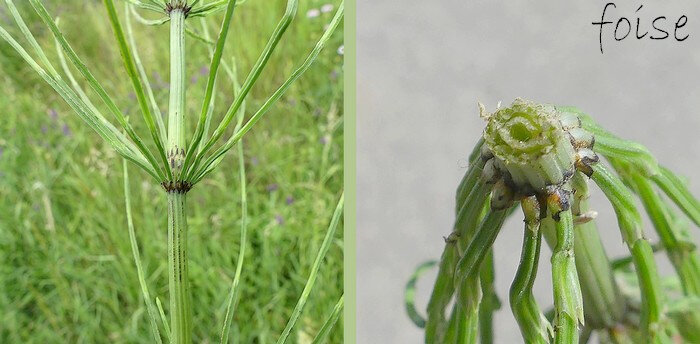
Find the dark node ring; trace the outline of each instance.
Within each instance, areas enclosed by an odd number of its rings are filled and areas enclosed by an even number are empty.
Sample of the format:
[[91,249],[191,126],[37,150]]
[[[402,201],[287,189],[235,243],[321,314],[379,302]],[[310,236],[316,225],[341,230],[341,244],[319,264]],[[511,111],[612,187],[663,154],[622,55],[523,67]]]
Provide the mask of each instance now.
[[192,187],[192,183],[187,182],[183,181],[165,181],[161,183],[161,184],[166,191],[166,192],[170,193],[172,192],[176,193],[183,194],[189,191]]
[[571,208],[571,204],[570,200],[571,196],[571,192],[560,187],[549,187],[546,193],[546,197],[550,200],[555,200],[559,207],[558,211],[552,214],[552,219],[558,222],[560,219],[560,213],[568,210]]
[[169,17],[171,15],[170,14],[173,10],[180,9],[183,11],[185,18],[187,17],[192,7],[191,6],[187,6],[186,2],[178,3],[174,5],[173,6],[172,2],[168,2],[164,10]]
[[460,235],[458,232],[451,232],[447,237],[443,237],[444,240],[446,244],[456,243],[457,242]]

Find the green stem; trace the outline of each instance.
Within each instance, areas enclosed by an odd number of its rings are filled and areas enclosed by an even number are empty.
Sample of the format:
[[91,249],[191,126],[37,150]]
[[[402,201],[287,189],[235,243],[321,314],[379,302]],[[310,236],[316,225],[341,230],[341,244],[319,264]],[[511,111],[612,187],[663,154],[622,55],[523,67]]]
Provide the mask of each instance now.
[[[214,131],[211,138],[205,143],[200,154],[196,156],[191,164],[187,166],[189,173],[187,177],[191,182],[199,168],[200,162],[203,157],[223,135],[225,130],[228,126],[249,92],[257,80],[284,33],[285,33],[296,13],[298,5],[298,0],[288,0],[286,10],[261,54],[243,84],[241,91],[236,98],[227,111],[219,125]],[[221,155],[232,146],[235,142],[231,142],[228,148],[221,152]],[[253,124],[254,115],[248,123]],[[315,59],[315,55],[308,64]],[[249,126],[245,131],[249,130]]]
[[148,314],[151,328],[152,334],[156,343],[162,344],[162,341],[156,320],[156,308],[150,295],[142,265],[134,228],[131,211],[131,203],[128,168],[125,158],[123,161],[123,175],[124,193],[126,213],[129,236],[132,253],[137,270],[137,275]]
[[[493,244],[501,229],[503,223],[509,212],[507,208],[500,210],[489,210],[486,216],[482,221],[476,234],[459,261],[455,271],[455,281],[458,291],[458,303],[462,305],[466,310],[471,310],[477,307],[480,301],[481,297],[480,287],[478,282],[479,276],[478,272],[483,261]],[[477,282],[475,285],[473,281]]]
[[536,301],[532,291],[537,273],[541,242],[540,218],[540,206],[535,197],[530,197],[521,201],[523,212],[525,216],[525,229],[520,261],[516,274],[509,293],[510,305],[523,337],[527,343],[536,343],[541,344],[548,343],[552,328],[542,313]]
[[186,194],[177,192],[167,192],[168,206],[168,266],[169,276],[171,335],[171,344],[187,344],[191,343],[191,305],[188,276],[187,239],[186,200]]
[[662,167],[659,174],[651,177],[654,181],[673,201],[696,225],[700,226],[700,204],[690,192],[682,181],[669,170]]
[[[608,327],[612,327],[624,318],[624,301],[615,282],[611,265],[603,245],[595,222],[591,221],[574,225],[574,249],[575,261],[582,292],[586,325],[596,329]],[[573,211],[575,215],[583,214],[590,210],[588,203],[589,192],[586,178],[581,173],[577,173],[572,180],[573,187],[576,191],[573,204]],[[542,228],[545,238],[550,247],[555,247],[557,242],[553,224],[551,219],[545,219]]]
[[182,9],[175,9],[170,12],[170,89],[168,127],[168,147],[167,151],[169,162],[174,174],[175,178],[178,178],[184,160],[185,134],[184,126],[185,96],[186,87],[185,78],[185,15]]
[[455,289],[454,280],[454,270],[459,259],[459,255],[468,245],[475,231],[480,218],[479,214],[482,210],[488,197],[489,186],[478,180],[484,164],[480,158],[468,170],[459,188],[464,190],[457,193],[458,212],[454,227],[454,231],[447,240],[446,246],[441,258],[439,272],[428,304],[426,328],[426,342],[442,342],[447,328],[447,320],[445,316],[445,309],[451,301]]
[[[169,277],[171,334],[172,344],[191,344],[191,312],[187,261],[187,226],[185,210],[186,190],[174,190],[168,192],[169,216],[168,241],[169,263]],[[173,171],[174,178],[178,179],[184,156],[184,146],[185,142],[184,129],[185,89],[184,51],[185,47],[185,14],[181,8],[175,8],[170,13],[170,89],[167,152],[170,166]]]
[[239,297],[240,289],[240,282],[245,254],[247,230],[247,223],[248,219],[247,210],[246,178],[243,148],[242,142],[238,147],[239,176],[241,192],[241,223],[240,246],[234,277],[230,289],[224,323],[221,334],[220,341],[221,344],[227,343],[234,312]]
[[636,189],[639,194],[643,204],[653,223],[662,242],[669,259],[679,275],[685,294],[690,295],[700,295],[700,259],[697,254],[693,249],[692,241],[686,239],[689,233],[684,233],[680,226],[675,226],[670,216],[669,212],[660,196],[654,190],[652,184],[649,180],[638,174],[632,174],[631,180],[634,184]]
[[614,208],[623,239],[631,251],[633,262],[640,285],[642,304],[640,326],[643,335],[656,340],[657,330],[662,317],[663,299],[663,294],[661,290],[661,282],[656,267],[651,246],[643,234],[642,228],[641,217],[635,206],[633,196],[619,177],[613,174],[606,168],[599,163],[592,166],[593,172],[591,176],[595,183],[599,186]]
[[578,324],[583,322],[583,304],[574,256],[574,232],[572,211],[565,206],[570,201],[562,201],[553,197],[548,197],[547,205],[549,214],[554,219],[557,233],[557,243],[553,250],[551,261],[555,311],[554,325],[555,329],[554,343],[578,343]]
[[[212,56],[209,70],[209,74],[199,121],[195,130],[195,134],[191,144],[191,148],[187,153],[184,164],[185,168],[187,168],[196,150],[200,145],[202,137],[204,137],[206,124],[211,121],[211,113],[210,109],[214,94],[216,77],[221,60],[233,13],[236,6],[236,0],[229,0],[229,1],[216,44],[215,50],[210,52]],[[209,38],[207,27],[202,19],[203,26],[205,34],[205,38]]]
[[332,329],[335,325],[340,316],[342,310],[344,306],[344,295],[341,295],[332,312],[325,322],[322,326],[318,333],[314,338],[311,344],[318,344],[325,343]]
[[480,271],[480,281],[483,294],[483,299],[480,305],[478,317],[479,325],[479,336],[481,344],[489,344],[493,343],[493,313],[500,308],[500,302],[496,293],[494,284],[495,278],[495,273],[493,249],[491,249],[487,254]]

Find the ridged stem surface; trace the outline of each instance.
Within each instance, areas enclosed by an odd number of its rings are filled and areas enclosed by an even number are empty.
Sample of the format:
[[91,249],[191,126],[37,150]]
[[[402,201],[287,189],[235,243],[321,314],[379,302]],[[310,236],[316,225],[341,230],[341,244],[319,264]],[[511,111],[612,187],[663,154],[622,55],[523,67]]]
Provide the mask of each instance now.
[[187,235],[186,204],[186,193],[168,192],[167,196],[168,204],[168,270],[170,298],[171,344],[191,344],[191,300],[188,276]]
[[549,323],[542,313],[536,301],[532,291],[537,274],[541,243],[540,216],[539,202],[534,197],[529,197],[520,202],[525,216],[525,227],[520,262],[513,282],[510,289],[510,306],[519,327],[524,340],[528,343],[547,344],[552,330]]
[[[624,301],[615,282],[610,261],[606,253],[594,219],[584,223],[574,224],[574,251],[576,267],[580,283],[584,306],[584,313],[587,326],[594,328],[612,327],[624,318]],[[590,210],[588,202],[589,192],[586,178],[581,173],[577,173],[572,180],[572,185],[576,191],[574,196],[573,209],[575,215],[584,214]],[[552,249],[557,243],[553,220],[545,218],[542,228],[543,233],[548,244]]]
[[170,12],[170,81],[167,152],[170,165],[176,177],[178,176],[184,160],[185,134],[184,126],[185,96],[186,87],[185,78],[185,13],[180,9],[175,9]]

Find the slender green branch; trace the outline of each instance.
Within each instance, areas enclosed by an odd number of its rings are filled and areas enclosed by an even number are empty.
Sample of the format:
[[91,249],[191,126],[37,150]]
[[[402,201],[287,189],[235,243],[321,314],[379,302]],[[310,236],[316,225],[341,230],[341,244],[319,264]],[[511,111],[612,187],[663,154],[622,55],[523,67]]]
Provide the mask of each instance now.
[[156,26],[164,24],[170,20],[169,16],[167,16],[157,19],[150,20],[145,18],[139,14],[136,10],[136,6],[128,0],[126,0],[125,6],[131,7],[129,11],[138,22],[144,25],[152,26]]
[[[582,293],[586,326],[597,329],[612,327],[624,319],[625,302],[614,279],[610,261],[603,246],[595,221],[591,219],[580,223],[575,222],[574,250],[576,266]],[[585,216],[590,210],[588,202],[589,195],[588,180],[581,172],[576,172],[572,179],[572,187],[576,191],[573,197],[573,203],[572,210],[575,217]],[[552,248],[556,245],[555,237],[549,238],[555,234],[553,229],[551,233],[545,230],[544,234]]]
[[673,201],[697,226],[700,226],[700,203],[689,191],[686,184],[672,172],[666,168],[661,167],[659,174],[652,176],[652,179]]
[[551,261],[555,311],[554,324],[554,343],[577,343],[579,334],[578,325],[584,323],[583,303],[574,256],[574,232],[572,211],[569,207],[570,200],[561,198],[569,196],[558,194],[547,197],[547,207],[549,215],[555,220],[557,236],[557,243],[553,250]]
[[653,338],[657,335],[656,329],[661,318],[661,311],[663,304],[659,277],[653,257],[653,251],[648,241],[644,238],[641,226],[641,218],[633,202],[633,197],[630,192],[619,178],[608,171],[601,163],[592,166],[593,170],[592,179],[601,188],[612,205],[618,219],[618,223],[624,239],[631,251],[642,294],[642,304],[640,328],[644,334]]
[[625,178],[634,186],[661,240],[663,247],[681,280],[685,293],[693,295],[700,295],[700,261],[697,254],[694,250],[694,245],[691,240],[687,239],[688,234],[683,232],[679,227],[675,226],[668,211],[662,199],[654,190],[651,182],[641,175],[628,170],[629,178]]
[[494,284],[495,278],[494,256],[492,248],[487,254],[481,267],[480,272],[480,285],[483,295],[479,308],[478,318],[479,328],[478,332],[481,344],[489,344],[493,343],[493,315],[496,310],[500,309],[501,304],[496,293]]
[[344,295],[341,295],[333,310],[331,314],[324,323],[318,334],[314,338],[310,344],[319,344],[324,343],[330,332],[334,326],[337,322],[343,309],[344,303]]
[[[445,333],[441,335],[443,336],[439,341],[426,339],[426,343],[467,343],[476,341],[476,331],[470,334],[466,333],[466,328],[476,329],[477,325],[467,324],[463,307],[457,305],[453,305],[451,315],[450,313],[449,321],[446,325]],[[478,320],[476,316],[471,319],[474,321]]]
[[[63,51],[58,40],[53,40],[55,41],[56,49],[60,64],[64,72],[68,78],[70,82],[72,87],[77,93],[80,98],[87,106],[93,113],[99,113],[99,111],[80,85],[75,78],[68,65]],[[59,22],[57,17],[56,23],[58,26]]]
[[44,64],[51,76],[57,79],[60,78],[58,73],[51,63],[48,59],[43,50],[38,43],[22,18],[12,0],[5,0],[15,21],[18,25],[21,31],[25,37],[29,42],[33,49],[39,56],[40,61]]
[[540,219],[540,206],[535,197],[529,197],[520,202],[525,216],[525,227],[520,262],[510,289],[510,307],[517,321],[524,340],[528,343],[549,343],[549,338],[554,336],[552,327],[542,313],[535,299],[532,291],[537,273],[541,242]]
[[656,159],[646,147],[636,142],[625,140],[620,138],[597,125],[590,116],[584,114],[579,111],[578,115],[581,119],[585,129],[590,131],[595,134],[595,150],[608,158],[621,160],[632,164],[642,171],[644,176],[652,179],[696,224],[700,226],[700,203],[690,192],[684,182],[668,169],[659,165]]
[[[620,162],[616,162],[615,166],[625,179],[639,195],[659,237],[666,253],[680,279],[681,285],[685,296],[700,296],[700,258],[695,250],[695,246],[683,227],[675,224],[672,217],[671,211],[654,189],[651,181]],[[689,340],[693,337],[695,341],[700,340],[700,316],[695,312],[687,312],[682,318],[683,324],[679,327],[685,338]]]
[[[223,135],[225,130],[228,126],[252,87],[255,83],[266,65],[273,51],[274,51],[282,36],[286,31],[296,13],[298,4],[298,0],[288,0],[285,13],[275,29],[269,41],[243,84],[241,93],[239,95],[230,106],[219,125],[202,149],[202,153],[197,156],[186,172],[186,176],[185,180],[193,181],[193,175],[197,169],[203,155],[207,153],[211,148]],[[234,141],[231,146],[235,143]]]
[[[484,141],[482,137],[476,145],[469,157],[469,168],[463,177],[457,189],[455,200],[456,212],[459,212],[473,186],[476,182],[481,174],[485,162],[480,157],[481,149],[483,146]],[[472,166],[478,166],[478,169],[473,169]]]
[[[613,270],[618,270],[624,268],[634,261],[631,255],[627,255],[611,260],[610,264]],[[664,249],[663,245],[660,243],[651,244],[652,248],[652,252],[655,253],[663,251]]]
[[[457,286],[457,303],[465,309],[467,320],[477,316],[479,304],[482,296],[479,281],[479,271],[481,264],[496,238],[509,211],[507,208],[500,210],[489,210],[480,225],[473,239],[457,264],[455,272],[455,283]],[[478,324],[475,320],[474,324]]]
[[[309,55],[298,69],[293,72],[290,76],[265,102],[256,113],[254,113],[248,121],[221,147],[213,153],[198,172],[194,174],[193,179],[189,179],[194,185],[198,182],[215,167],[219,164],[223,155],[250,130],[300,76],[312,65],[343,18],[344,6],[342,2],[328,27]],[[238,98],[242,104],[247,92],[246,87],[246,83],[244,83]],[[220,124],[213,134],[212,139],[216,138],[215,142],[221,135],[216,133],[218,129],[223,127]],[[233,109],[237,109],[241,104],[229,108],[229,112]],[[192,167],[197,167],[197,159]],[[202,152],[207,152],[206,145]],[[198,159],[204,154],[201,154],[196,158]],[[235,104],[238,103],[238,99]]]
[[112,125],[99,113],[92,112],[86,104],[68,87],[63,80],[54,78],[38,65],[9,33],[5,29],[0,26],[0,36],[10,44],[33,70],[39,74],[68,104],[78,115],[81,119],[85,122],[94,130],[123,157],[134,163],[152,176],[157,180],[159,179],[157,172],[138,149],[120,132]]
[[[483,166],[483,161],[478,161],[467,171],[465,179],[473,180],[473,185],[458,214],[454,227],[454,231],[446,241],[446,247],[441,258],[439,272],[428,305],[428,317],[426,325],[426,342],[439,342],[444,335],[447,326],[444,312],[451,299],[455,289],[455,281],[454,272],[462,250],[466,249],[477,229],[477,224],[480,219],[479,215],[484,207],[488,198],[489,186],[477,180]],[[472,184],[471,180],[468,184]]]
[[173,175],[171,169],[168,164],[168,160],[165,154],[165,150],[163,145],[164,141],[156,127],[154,119],[149,107],[139,74],[136,70],[134,59],[127,42],[114,6],[113,0],[104,0],[105,7],[107,11],[114,34],[117,41],[125,68],[130,79],[141,111],[164,166],[163,167],[168,180],[173,180]]
[[161,323],[164,329],[168,342],[170,343],[172,342],[170,328],[168,324],[167,318],[166,318],[160,298],[156,297],[156,304],[159,312]]
[[437,264],[439,262],[431,260],[423,263],[419,265],[409,279],[405,288],[404,299],[405,307],[409,317],[416,326],[420,328],[425,328],[426,320],[422,315],[420,315],[416,308],[415,301],[416,285],[419,278]]
[[[221,11],[226,6],[223,6],[227,4],[228,0],[216,0],[198,7],[193,6],[193,8],[190,14],[193,17],[198,17],[207,16],[214,13]],[[237,2],[236,6],[239,6],[247,2],[247,0],[242,0]]]
[[447,320],[445,316],[445,309],[448,305],[452,297],[454,290],[454,268],[459,258],[457,247],[456,238],[447,238],[446,246],[441,257],[438,275],[431,294],[427,308],[427,317],[425,327],[425,334],[426,342],[431,343],[442,343],[448,327]]
[[124,0],[127,2],[139,8],[145,9],[162,14],[164,11],[164,7],[162,6],[158,6],[152,3],[146,3],[136,0]]
[[286,343],[290,333],[301,313],[307,301],[309,295],[315,283],[320,266],[334,238],[337,227],[341,217],[344,203],[344,195],[341,195],[330,223],[328,230],[315,259],[305,286],[293,311],[285,328],[277,341],[277,344]]
[[[200,115],[190,147],[199,147],[204,131],[205,124],[207,120],[211,120],[210,104],[211,104],[214,92],[216,79],[231,21],[237,0],[229,0],[213,54],[210,64],[209,73]],[[186,171],[189,167],[191,159],[195,156],[196,149],[189,149],[184,160],[183,169]],[[238,97],[241,97],[239,92]]]
[[124,193],[126,213],[131,249],[135,263],[139,282],[149,318],[152,334],[156,343],[162,343],[162,341],[156,320],[157,315],[157,311],[149,292],[142,266],[138,245],[136,238],[132,217],[131,208],[128,168],[125,159],[123,162],[123,173]]
[[247,239],[247,212],[246,177],[242,142],[238,147],[239,176],[241,192],[241,222],[240,247],[238,255],[236,268],[233,280],[231,286],[227,303],[227,307],[220,339],[220,344],[228,343],[228,339],[230,327],[240,291],[240,282],[243,264],[245,256],[245,250]]
[[134,61],[140,76],[144,83],[146,92],[148,96],[159,131],[161,138],[167,138],[167,133],[162,114],[156,100],[146,72],[139,55],[137,46],[131,23],[131,17],[130,13],[137,13],[131,6],[132,11],[129,10],[130,5],[126,4],[125,5],[126,29],[129,42],[133,48],[133,53]]
[[145,145],[141,139],[135,132],[122,113],[117,107],[113,100],[109,97],[104,89],[90,72],[67,42],[64,37],[47,11],[41,3],[37,0],[30,0],[31,4],[44,23],[48,26],[55,38],[60,44],[67,56],[78,70],[88,81],[88,82],[118,121],[127,134],[134,142],[140,152],[144,155],[148,162],[157,173],[159,178],[163,175],[159,168],[155,158]]

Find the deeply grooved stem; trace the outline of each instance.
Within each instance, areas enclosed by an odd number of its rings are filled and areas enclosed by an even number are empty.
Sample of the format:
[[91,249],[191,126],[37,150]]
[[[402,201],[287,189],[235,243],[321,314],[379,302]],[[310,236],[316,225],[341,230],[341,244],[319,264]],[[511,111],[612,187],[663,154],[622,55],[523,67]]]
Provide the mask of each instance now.
[[164,186],[167,191],[168,203],[168,257],[170,302],[171,344],[191,344],[191,321],[192,317],[188,275],[187,238],[187,224],[185,210],[186,193],[190,186],[188,183],[182,183],[179,179],[185,154],[184,112],[185,108],[185,21],[186,13],[184,9],[174,8],[170,13],[170,91],[168,123],[168,143],[167,147],[168,161],[171,166],[175,180],[169,182]]
[[185,156],[185,132],[184,128],[185,94],[186,89],[185,78],[185,14],[183,10],[176,8],[170,12],[170,89],[168,127],[168,146],[167,150],[169,163],[175,176],[179,176]]
[[170,301],[170,311],[172,338],[172,344],[185,344],[191,342],[191,304],[188,275],[187,240],[187,225],[185,209],[186,199],[186,193],[167,192],[168,206],[168,263],[169,279]]

